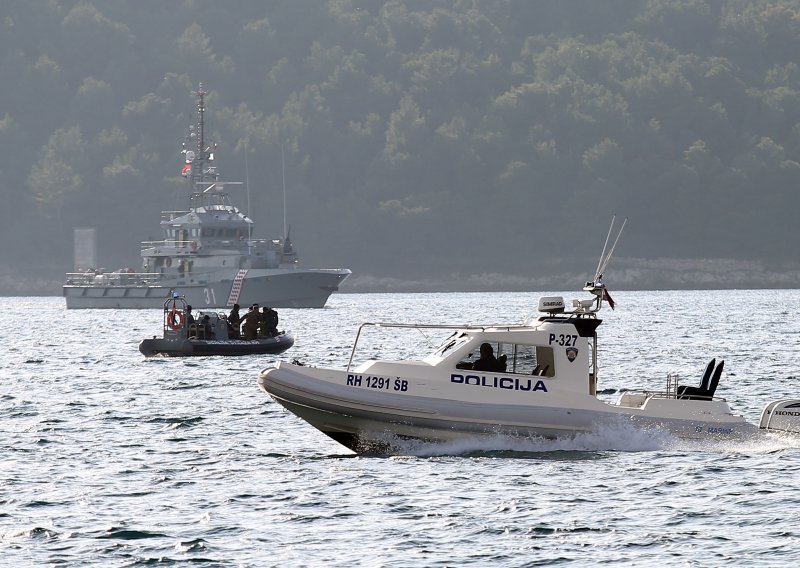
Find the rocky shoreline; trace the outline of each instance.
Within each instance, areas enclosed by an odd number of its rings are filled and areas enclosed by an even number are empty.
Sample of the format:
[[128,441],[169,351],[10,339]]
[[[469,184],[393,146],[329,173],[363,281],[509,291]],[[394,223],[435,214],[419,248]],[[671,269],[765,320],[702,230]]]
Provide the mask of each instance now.
[[[655,259],[621,258],[614,260],[605,280],[611,289],[620,290],[715,289],[790,289],[800,287],[800,266],[767,266],[759,261],[744,261],[725,259]],[[559,270],[547,270],[547,276],[486,273],[465,275],[453,274],[447,277],[418,279],[406,279],[353,274],[342,287],[342,292],[425,292],[448,291],[526,291],[571,290],[581,286],[592,274],[573,269],[566,271],[563,267]]]

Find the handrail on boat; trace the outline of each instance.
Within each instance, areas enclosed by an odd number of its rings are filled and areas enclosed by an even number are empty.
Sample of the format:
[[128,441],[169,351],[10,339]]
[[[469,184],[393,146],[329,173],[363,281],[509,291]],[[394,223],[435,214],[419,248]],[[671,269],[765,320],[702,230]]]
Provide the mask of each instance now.
[[91,270],[82,272],[72,272],[66,273],[66,280],[65,284],[69,286],[93,286],[102,287],[118,285],[131,286],[142,286],[155,284],[160,276],[158,273],[146,272],[130,272],[124,271],[108,272]]
[[[164,248],[187,249],[195,253],[200,244],[200,237],[196,238],[180,240],[170,239],[141,241],[139,250],[144,251],[153,248]],[[230,238],[202,237],[205,241],[212,242],[217,242],[238,243],[243,246],[248,245],[254,247],[265,244],[275,247],[280,245],[279,239],[269,239],[263,238],[259,239],[251,238],[244,238],[240,241]]]
[[[626,394],[639,394],[647,397],[669,399],[679,399],[678,392],[680,375],[676,373],[667,373],[666,387],[664,391],[638,390],[634,390],[626,391]],[[713,396],[700,396],[695,394],[691,398],[692,400],[715,401],[726,401],[725,397]],[[687,396],[686,400],[690,400]]]
[[437,329],[468,330],[478,330],[483,331],[487,329],[509,330],[530,327],[523,324],[514,325],[502,324],[477,325],[461,324],[429,324],[407,323],[379,322],[364,322],[359,326],[348,363],[346,371],[349,372],[363,328],[370,326],[375,327],[413,329]]
[[677,398],[677,394],[679,381],[680,378],[678,374],[674,373],[668,373],[667,378],[666,393],[668,398]]

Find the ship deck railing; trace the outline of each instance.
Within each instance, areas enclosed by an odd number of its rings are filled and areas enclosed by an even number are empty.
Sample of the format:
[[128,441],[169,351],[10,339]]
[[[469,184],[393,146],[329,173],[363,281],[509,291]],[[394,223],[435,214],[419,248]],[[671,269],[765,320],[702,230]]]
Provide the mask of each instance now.
[[116,286],[151,286],[157,284],[160,276],[158,273],[133,272],[129,271],[109,272],[88,271],[86,272],[72,272],[66,274],[66,285],[71,286],[101,287]]
[[[232,205],[228,203],[206,203],[201,207],[207,211],[218,211],[227,212],[232,214],[236,212],[236,208]],[[187,215],[193,211],[188,210],[176,210],[172,211],[161,211],[161,216],[160,218],[161,222],[171,222],[180,217]],[[199,192],[194,194],[199,197],[200,193]]]
[[[222,245],[230,246],[237,245],[241,247],[260,247],[266,245],[273,249],[280,247],[280,241],[276,239],[249,239],[245,238],[241,240],[227,238],[207,237],[203,237],[203,241],[213,246]],[[200,240],[196,239],[189,239],[187,240],[167,240],[141,241],[141,251],[152,249],[168,249],[187,250],[195,253],[200,247]]]

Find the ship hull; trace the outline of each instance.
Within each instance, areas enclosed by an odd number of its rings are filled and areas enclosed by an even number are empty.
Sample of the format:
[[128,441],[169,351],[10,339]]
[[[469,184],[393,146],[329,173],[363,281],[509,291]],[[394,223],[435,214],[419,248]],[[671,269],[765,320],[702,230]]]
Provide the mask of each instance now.
[[[757,428],[740,417],[731,414],[726,403],[719,401],[690,401],[659,399],[635,409],[603,402],[588,394],[550,394],[535,396],[526,392],[535,402],[520,403],[520,393],[515,391],[497,393],[497,399],[491,402],[485,399],[486,393],[481,389],[482,398],[464,397],[473,390],[462,391],[444,381],[435,390],[428,385],[439,382],[429,377],[423,381],[411,376],[392,375],[387,388],[376,389],[353,385],[361,375],[294,365],[279,361],[276,367],[263,370],[259,378],[259,387],[284,407],[322,432],[353,451],[394,453],[402,440],[417,440],[427,443],[440,443],[483,438],[496,441],[498,437],[521,438],[569,438],[577,434],[594,432],[603,427],[630,427],[645,431],[667,432],[676,437],[690,439],[742,439],[757,433]],[[383,377],[373,377],[382,383]],[[412,390],[420,394],[409,395]]]
[[67,309],[141,309],[162,308],[165,298],[173,291],[179,291],[194,308],[226,308],[236,303],[246,307],[253,304],[278,308],[322,308],[332,293],[338,290],[339,284],[351,273],[347,269],[311,269],[307,270],[289,269],[250,269],[241,281],[240,287],[235,285],[237,272],[215,273],[204,280],[192,278],[165,280],[153,285],[116,284],[111,282],[100,285],[65,284],[62,289]]

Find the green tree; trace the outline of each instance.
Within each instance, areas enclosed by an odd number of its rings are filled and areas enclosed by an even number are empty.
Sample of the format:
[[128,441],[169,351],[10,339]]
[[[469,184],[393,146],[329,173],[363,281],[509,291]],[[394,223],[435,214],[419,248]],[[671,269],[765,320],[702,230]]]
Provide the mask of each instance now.
[[31,171],[27,181],[29,193],[40,213],[47,217],[61,219],[63,209],[69,202],[85,185],[80,173],[86,159],[86,146],[79,127],[73,127],[69,129],[60,129],[54,132],[40,154],[40,158]]

